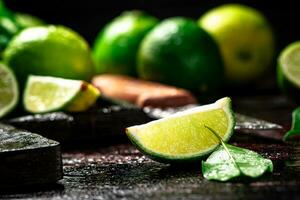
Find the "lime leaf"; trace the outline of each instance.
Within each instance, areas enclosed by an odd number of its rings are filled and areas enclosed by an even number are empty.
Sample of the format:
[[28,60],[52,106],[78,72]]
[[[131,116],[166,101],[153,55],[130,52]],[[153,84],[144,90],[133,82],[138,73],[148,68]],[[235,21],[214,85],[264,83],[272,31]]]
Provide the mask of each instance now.
[[292,125],[291,130],[290,130],[284,135],[283,140],[285,141],[295,139],[299,139],[300,137],[300,107],[299,107],[295,109],[292,114]]
[[[209,180],[227,181],[240,176],[243,177],[247,177],[256,178],[262,175],[266,172],[273,172],[273,164],[271,160],[264,158],[256,152],[246,149],[234,146],[227,144],[225,144],[219,136],[217,136],[222,144],[217,150],[210,155],[206,161],[202,161],[202,172],[204,177]],[[216,134],[212,129],[207,127],[208,129],[212,131]]]

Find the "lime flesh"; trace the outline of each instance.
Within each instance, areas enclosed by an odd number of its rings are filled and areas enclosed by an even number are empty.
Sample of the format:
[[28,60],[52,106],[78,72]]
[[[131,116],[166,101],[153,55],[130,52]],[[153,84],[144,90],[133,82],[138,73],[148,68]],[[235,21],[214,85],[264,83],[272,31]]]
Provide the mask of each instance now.
[[83,81],[58,78],[53,77],[37,76],[30,76],[27,82],[23,99],[25,108],[27,111],[35,113],[41,113],[53,111],[58,110],[81,111],[85,110],[94,103],[99,95],[99,93],[96,89],[90,90],[89,88],[93,86]]
[[0,63],[0,118],[4,117],[7,114],[15,107],[18,101],[19,97],[18,85],[15,77],[12,71],[4,65],[5,64]]
[[215,103],[190,109],[182,112],[177,113],[171,116],[142,125],[133,126],[126,129],[127,134],[130,139],[141,151],[155,160],[166,162],[189,160],[197,160],[210,153],[213,149],[217,147],[220,142],[205,126],[211,127],[213,129],[222,137],[224,141],[228,141],[232,134],[235,122],[231,108],[231,100],[228,98],[222,98]]
[[286,78],[294,84],[299,88],[300,88],[300,41],[292,44],[285,48],[281,54],[280,53],[279,62],[279,67],[280,67],[284,77]]

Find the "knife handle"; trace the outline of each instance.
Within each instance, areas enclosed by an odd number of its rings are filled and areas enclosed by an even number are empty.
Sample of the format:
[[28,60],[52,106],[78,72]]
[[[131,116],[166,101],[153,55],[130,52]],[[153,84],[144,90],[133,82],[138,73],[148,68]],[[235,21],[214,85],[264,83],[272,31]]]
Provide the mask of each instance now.
[[92,84],[98,88],[103,95],[109,98],[122,100],[129,102],[138,106],[139,107],[158,107],[162,108],[171,107],[177,107],[197,103],[196,99],[189,91],[179,88],[158,83],[142,80],[120,75],[104,74],[106,75],[98,75],[92,79]]

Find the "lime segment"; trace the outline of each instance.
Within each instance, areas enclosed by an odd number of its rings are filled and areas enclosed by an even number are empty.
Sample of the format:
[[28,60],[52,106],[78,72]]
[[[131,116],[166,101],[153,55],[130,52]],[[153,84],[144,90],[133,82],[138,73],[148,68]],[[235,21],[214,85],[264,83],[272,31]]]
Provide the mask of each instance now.
[[281,69],[281,71],[286,79],[290,81],[299,88],[300,88],[300,41],[293,43],[288,46],[284,49],[280,55],[279,60],[279,66]]
[[[24,105],[26,110],[30,112],[37,113],[41,113],[64,109],[72,111],[81,111],[85,110],[93,104],[96,100],[100,93],[94,89],[92,91],[88,88],[94,87],[83,81],[58,78],[53,77],[37,76],[30,76],[27,82],[24,95]],[[70,107],[70,109],[67,108]]]
[[5,64],[0,63],[0,118],[1,118],[11,111],[16,105],[18,101],[19,97],[18,85],[15,77],[12,71],[4,65]]
[[224,141],[228,140],[232,134],[235,122],[232,110],[231,109],[231,102],[230,98],[223,98],[214,103],[194,108],[181,112],[179,112],[171,116],[142,125],[134,126],[127,128],[126,132],[131,141],[143,152],[155,160],[166,162],[189,160],[197,160],[211,152],[215,148],[219,145],[219,140],[210,131],[206,129],[204,125],[211,127],[222,137]]

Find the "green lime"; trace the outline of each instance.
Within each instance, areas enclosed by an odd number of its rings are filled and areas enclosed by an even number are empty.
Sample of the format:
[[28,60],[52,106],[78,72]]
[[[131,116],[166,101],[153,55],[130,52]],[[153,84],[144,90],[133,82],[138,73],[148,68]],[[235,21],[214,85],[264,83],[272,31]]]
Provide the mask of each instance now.
[[180,112],[168,117],[145,124],[133,126],[126,129],[126,132],[129,138],[138,149],[152,159],[163,162],[175,162],[199,160],[211,152],[218,146],[220,142],[218,138],[208,130],[205,126],[211,127],[222,137],[224,141],[228,141],[233,132],[235,121],[234,115],[231,109],[231,100],[227,97],[219,100],[212,104],[197,107]]
[[205,93],[218,90],[221,85],[223,78],[223,65],[218,47],[215,42],[207,32],[202,29],[192,20],[180,17],[177,17],[164,20],[151,31],[146,36],[142,42],[138,56],[138,70],[140,78],[164,83]]
[[42,113],[54,111],[59,110],[65,110],[69,111],[78,112],[86,110],[94,104],[100,94],[98,90],[93,86],[85,81],[77,80],[66,79],[53,77],[43,76],[35,76],[31,75],[28,79],[25,89],[23,100],[24,106],[27,111],[34,113]]
[[278,60],[277,71],[277,76],[278,84],[281,90],[288,95],[298,101],[300,101],[300,41],[296,41],[298,42],[294,42],[283,49],[279,56]]
[[35,16],[23,13],[16,13],[15,15],[15,19],[16,21],[22,29],[32,27],[44,25],[45,23],[40,19]]
[[2,57],[2,52],[6,47],[10,41],[13,36],[20,30],[20,28],[17,22],[16,22],[14,14],[8,9],[7,9],[2,1],[0,1],[0,57]]
[[19,98],[19,94],[18,85],[15,76],[11,70],[2,63],[0,63],[0,118],[4,117],[7,114],[14,109],[17,103]]
[[4,61],[12,68],[16,75],[21,86],[24,84],[29,74],[50,76],[55,76],[65,78],[85,80],[89,80],[94,73],[94,66],[89,46],[83,38],[73,31],[65,27],[52,25],[48,26],[34,27],[25,29],[15,36],[6,49],[4,53]]
[[262,13],[255,9],[247,6],[235,4],[226,4],[221,6],[220,6],[213,9],[204,14],[199,20],[199,25],[210,33],[217,42],[221,50],[221,53],[224,60],[225,70],[226,77],[229,83],[248,83],[262,76],[268,69],[271,65],[274,53],[274,37],[269,23]]
[[136,57],[139,46],[141,41],[146,34],[150,30],[158,23],[157,19],[141,11],[128,11],[123,13],[105,26],[103,30],[99,34],[95,42],[93,52],[94,56],[97,66],[97,73],[111,73],[131,75],[136,75]]

